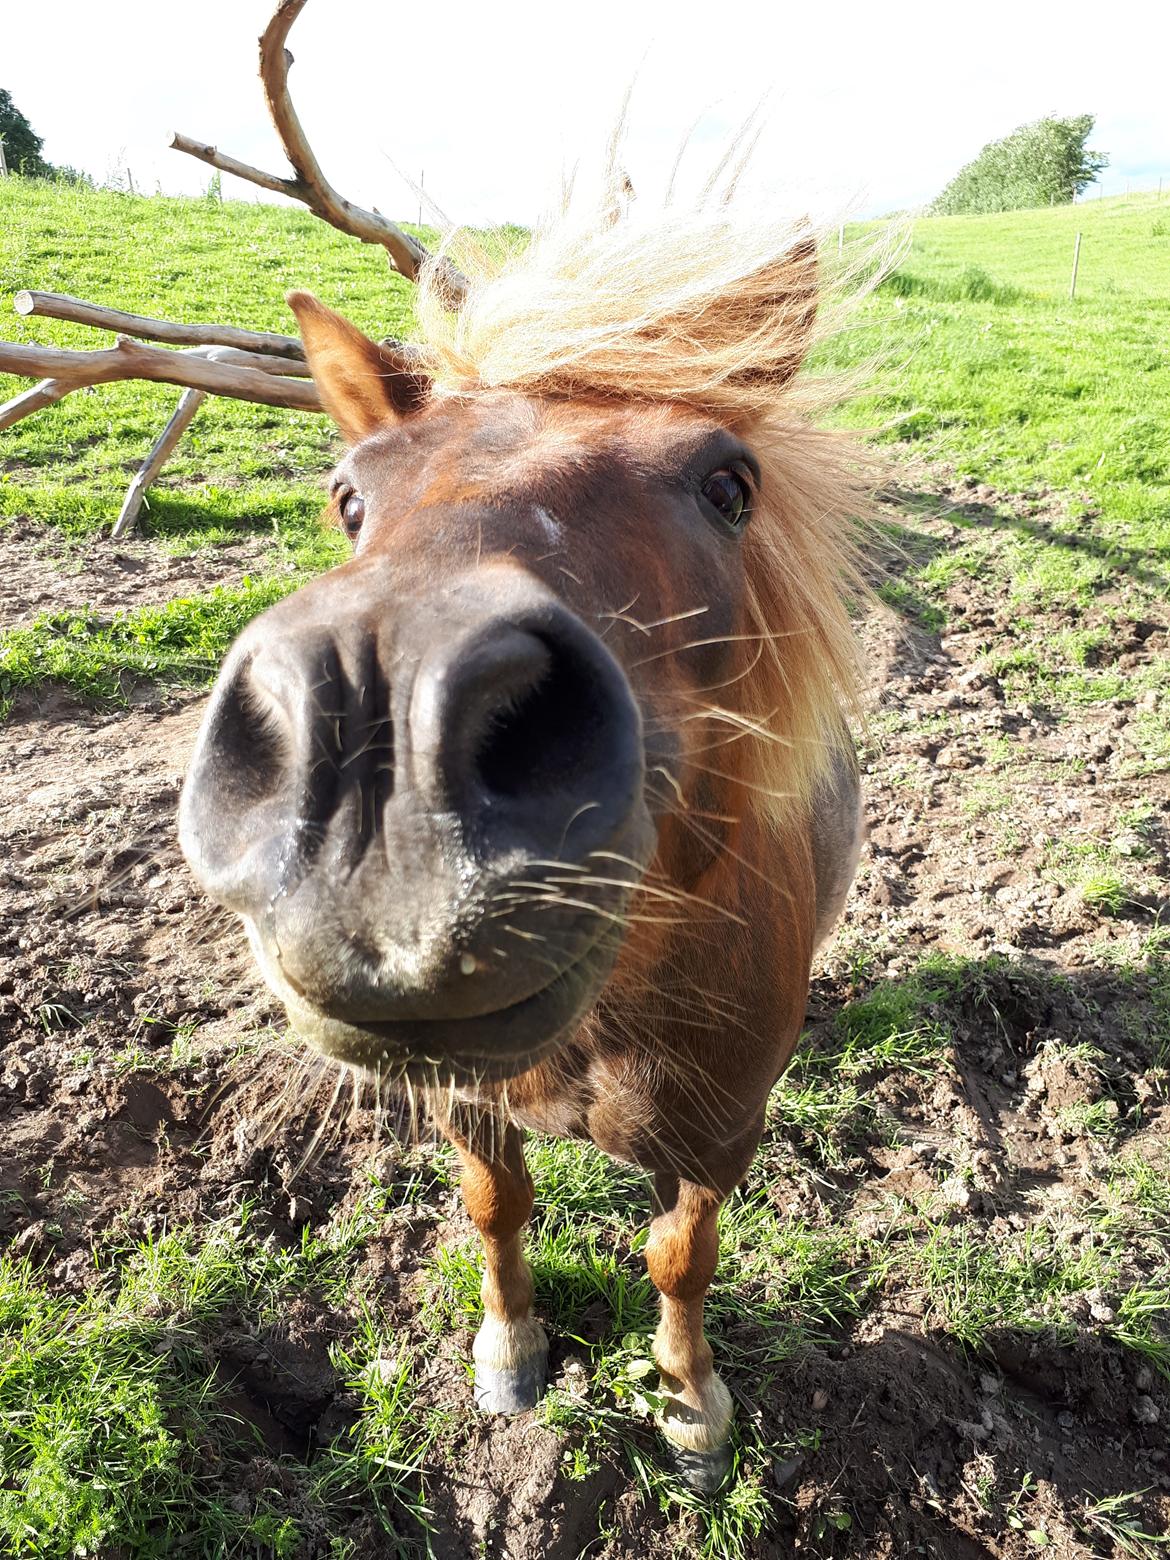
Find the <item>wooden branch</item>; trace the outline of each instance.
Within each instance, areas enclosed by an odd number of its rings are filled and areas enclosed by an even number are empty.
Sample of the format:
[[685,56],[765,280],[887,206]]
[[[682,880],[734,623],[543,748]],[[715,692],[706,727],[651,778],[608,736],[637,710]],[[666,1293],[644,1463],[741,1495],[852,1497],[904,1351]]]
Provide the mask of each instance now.
[[117,520],[111,532],[111,539],[120,539],[134,529],[146,494],[206,397],[206,392],[199,389],[187,389],[183,394],[174,413],[168,422],[130,485]]
[[219,151],[215,146],[202,142],[176,131],[172,137],[170,148],[192,156],[219,170],[229,173],[243,180],[293,199],[300,199],[299,190],[294,180],[267,173]]
[[291,28],[307,0],[280,0],[260,40],[260,74],[273,124],[297,177],[298,197],[318,216],[341,230],[367,241],[380,243],[387,249],[396,268],[409,279],[415,281],[428,255],[423,246],[379,214],[358,207],[339,194],[327,181],[303,130],[290,97],[287,75],[293,60],[285,45]]
[[53,318],[177,345],[209,345],[231,347],[251,352],[284,356],[304,362],[304,349],[298,337],[215,324],[185,324],[126,312],[58,293],[23,290],[15,295],[13,306],[18,315]]
[[306,361],[223,347],[197,349],[185,355],[204,356],[211,360],[259,370],[270,375],[279,377],[310,378],[311,372]]
[[[62,399],[71,393],[97,382],[92,380],[47,378],[34,387],[0,405],[0,432],[26,417]],[[305,378],[311,377],[306,362],[226,348],[193,350],[189,355],[209,357],[216,361],[258,369],[275,376]]]
[[287,382],[264,370],[225,361],[216,361],[197,352],[174,352],[119,337],[115,348],[97,351],[79,351],[0,341],[0,372],[51,377],[69,382],[70,389],[81,385],[140,379],[173,384],[263,404],[314,411],[324,410],[313,383]]
[[[287,76],[293,60],[286,47],[288,35],[307,0],[280,0],[260,40],[260,74],[272,120],[295,175],[293,179],[270,174],[223,154],[216,147],[176,132],[170,146],[235,176],[303,203],[318,217],[351,236],[383,246],[397,272],[414,282],[430,255],[424,246],[378,212],[360,207],[342,196],[327,180],[308,141],[291,100]],[[467,280],[448,262],[441,263],[442,290],[454,308],[467,292]]]
[[76,383],[69,383],[48,377],[34,387],[0,405],[0,432],[24,418],[47,406],[55,403],[75,389],[82,387]]

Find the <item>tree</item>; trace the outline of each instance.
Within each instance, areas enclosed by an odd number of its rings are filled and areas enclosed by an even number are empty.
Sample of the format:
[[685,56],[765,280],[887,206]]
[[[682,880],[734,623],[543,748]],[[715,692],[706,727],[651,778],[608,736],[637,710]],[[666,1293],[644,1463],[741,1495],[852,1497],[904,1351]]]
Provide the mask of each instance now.
[[43,140],[33,130],[29,122],[16,106],[8,90],[0,89],[0,138],[3,142],[5,162],[10,173],[36,177],[49,177],[53,171],[42,155]]
[[1085,144],[1094,124],[1094,115],[1085,114],[1068,118],[1050,116],[1018,128],[1008,137],[985,145],[977,158],[960,170],[930,207],[933,214],[956,214],[990,212],[1054,204],[1069,204],[1108,163],[1107,155],[1088,149]]

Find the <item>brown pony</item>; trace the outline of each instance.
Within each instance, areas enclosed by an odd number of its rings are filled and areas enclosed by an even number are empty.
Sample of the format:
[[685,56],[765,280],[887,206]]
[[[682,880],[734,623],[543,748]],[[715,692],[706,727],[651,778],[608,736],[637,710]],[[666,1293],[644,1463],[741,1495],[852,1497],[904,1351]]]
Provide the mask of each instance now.
[[260,967],[300,1034],[330,1058],[422,1092],[438,1127],[459,1149],[467,1207],[484,1240],[483,1322],[474,1343],[476,1401],[486,1413],[530,1409],[544,1388],[547,1350],[520,1237],[534,1200],[521,1129],[581,1137],[653,1174],[655,1211],[645,1255],[663,1304],[654,1346],[666,1406],[660,1424],[695,1487],[713,1490],[725,1475],[731,1404],[703,1334],[703,1298],[717,1266],[717,1211],[750,1165],[768,1097],[801,1032],[812,953],[841,910],[861,838],[857,770],[841,712],[854,687],[849,520],[860,500],[848,450],[809,423],[803,366],[818,318],[816,243],[807,229],[740,220],[735,204],[713,200],[696,210],[578,225],[566,215],[450,312],[437,275],[421,280],[419,347],[379,346],[305,292],[290,295],[316,384],[349,449],[330,478],[332,516],[353,542],[352,558],[268,611],[243,633],[220,671],[182,796],[181,840],[206,892],[243,917]]

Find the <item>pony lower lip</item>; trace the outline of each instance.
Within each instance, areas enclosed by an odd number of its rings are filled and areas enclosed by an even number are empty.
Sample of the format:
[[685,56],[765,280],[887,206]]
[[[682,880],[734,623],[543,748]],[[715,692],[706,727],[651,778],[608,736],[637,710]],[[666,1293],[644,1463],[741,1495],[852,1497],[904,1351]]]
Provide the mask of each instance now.
[[[347,1022],[311,1011],[305,1035],[319,1050],[355,1065],[382,1070],[400,1068],[404,1076],[433,1081],[435,1072],[479,1077],[508,1076],[534,1065],[559,1044],[595,995],[594,986],[607,975],[621,938],[609,930],[543,988],[507,1006],[473,1018]],[[585,1002],[575,999],[569,985],[578,985]]]

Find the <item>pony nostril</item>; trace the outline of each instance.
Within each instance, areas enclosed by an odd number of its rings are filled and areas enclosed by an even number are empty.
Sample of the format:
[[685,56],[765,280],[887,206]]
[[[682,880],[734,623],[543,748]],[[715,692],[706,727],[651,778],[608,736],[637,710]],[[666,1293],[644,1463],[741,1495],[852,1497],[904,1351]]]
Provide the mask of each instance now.
[[252,879],[272,830],[270,814],[284,790],[293,743],[287,718],[254,678],[252,657],[240,657],[218,686],[200,732],[180,800],[180,835],[184,852],[197,877],[219,902],[242,908],[249,899]]
[[461,819],[464,840],[480,858],[522,851],[544,856],[560,852],[570,825],[576,829],[571,845],[575,851],[604,840],[636,803],[641,791],[643,767],[640,717],[624,673],[602,642],[564,608],[539,598],[511,616],[496,612],[478,622],[460,641],[440,641],[418,669],[410,706],[411,769],[418,796],[431,812]]
[[532,793],[554,793],[573,789],[594,764],[596,751],[603,737],[606,713],[604,692],[586,664],[566,647],[537,640],[543,650],[543,666],[527,687],[512,689],[489,714],[471,759],[484,790],[501,798],[517,799]]
[[215,765],[217,806],[230,810],[264,802],[283,786],[290,745],[285,722],[278,708],[257,682],[250,661],[243,661],[219,698],[204,738],[205,758]]
[[274,633],[242,655],[222,674],[202,727],[183,793],[180,812],[181,840],[191,866],[215,897],[238,908],[256,909],[305,874],[328,841],[334,855],[352,871],[376,835],[394,783],[393,731],[386,680],[379,665],[375,636],[353,633],[345,646],[326,632],[308,636]]

